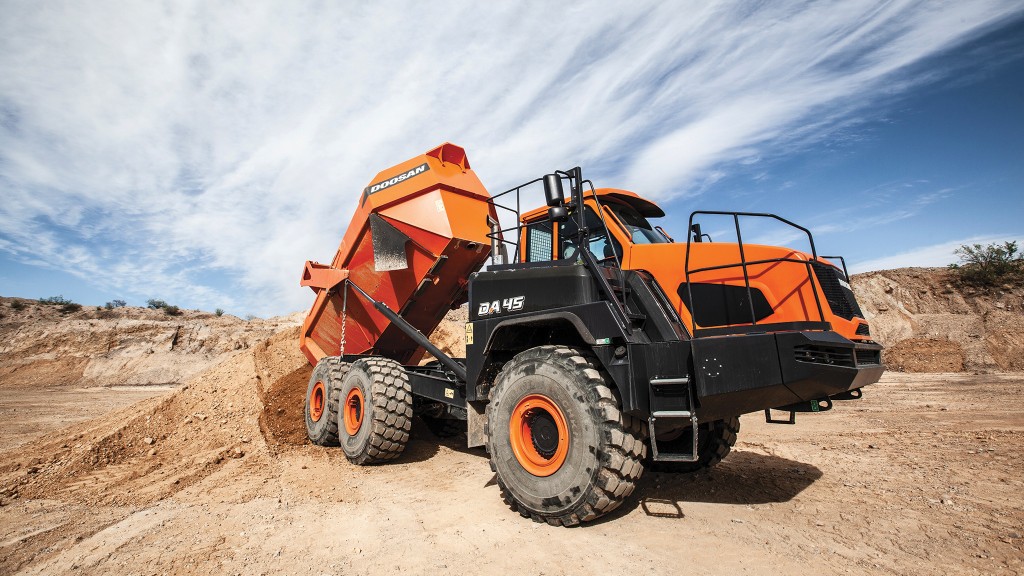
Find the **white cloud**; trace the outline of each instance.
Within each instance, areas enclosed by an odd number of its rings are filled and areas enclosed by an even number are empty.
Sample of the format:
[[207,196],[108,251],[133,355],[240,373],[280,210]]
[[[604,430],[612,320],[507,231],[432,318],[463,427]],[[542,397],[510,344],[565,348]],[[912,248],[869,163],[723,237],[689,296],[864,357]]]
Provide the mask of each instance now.
[[296,286],[303,259],[329,259],[347,224],[359,191],[378,171],[447,140],[466,146],[477,173],[495,192],[558,167],[582,165],[614,182],[665,199],[720,179],[727,161],[754,162],[767,150],[799,143],[850,121],[876,98],[897,93],[925,77],[898,73],[1021,13],[1018,2],[738,4],[593,2],[571,6],[439,2],[406,4],[167,2],[60,2],[6,3],[0,29],[0,249],[18,259],[69,270],[98,286],[210,308],[217,306],[265,314],[291,311],[308,304],[311,293]]
[[908,267],[940,267],[957,262],[959,258],[953,253],[956,249],[964,245],[1000,243],[1007,241],[1016,241],[1019,246],[1024,246],[1024,236],[1017,234],[974,236],[957,240],[923,246],[897,254],[851,264],[850,269],[851,273],[857,273],[878,270],[884,270]]

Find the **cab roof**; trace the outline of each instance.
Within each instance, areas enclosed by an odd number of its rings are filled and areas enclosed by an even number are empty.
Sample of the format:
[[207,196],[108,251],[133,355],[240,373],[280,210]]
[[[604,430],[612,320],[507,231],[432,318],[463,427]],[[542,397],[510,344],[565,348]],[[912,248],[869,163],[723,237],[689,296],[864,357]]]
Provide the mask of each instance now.
[[[631,207],[644,217],[661,217],[665,216],[665,212],[655,203],[642,197],[635,193],[627,190],[611,188],[599,188],[594,191],[599,199],[602,203],[609,199],[616,200]],[[537,216],[547,213],[547,207],[543,206],[522,214],[522,220],[527,221],[534,220]],[[588,192],[584,192],[584,198],[592,195]]]

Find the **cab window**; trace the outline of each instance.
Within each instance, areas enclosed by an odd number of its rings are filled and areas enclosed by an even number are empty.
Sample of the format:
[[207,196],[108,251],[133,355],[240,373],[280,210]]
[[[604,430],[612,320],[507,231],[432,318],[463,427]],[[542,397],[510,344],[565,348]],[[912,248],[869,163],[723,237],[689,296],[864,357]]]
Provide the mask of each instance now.
[[[606,260],[610,263],[614,263],[615,256],[622,257],[622,248],[620,244],[614,237],[609,235],[601,220],[588,205],[585,211],[585,221],[589,234],[587,240],[589,250],[599,261]],[[569,258],[575,255],[578,229],[574,221],[570,219],[559,224],[559,258]]]
[[526,247],[525,251],[526,257],[525,262],[537,262],[548,261],[552,260],[553,236],[552,222],[546,221],[527,226],[526,243]]
[[636,244],[659,243],[669,243],[668,239],[654,228],[645,217],[640,214],[632,207],[620,204],[609,204],[605,207],[610,209],[622,224],[631,238],[632,242]]

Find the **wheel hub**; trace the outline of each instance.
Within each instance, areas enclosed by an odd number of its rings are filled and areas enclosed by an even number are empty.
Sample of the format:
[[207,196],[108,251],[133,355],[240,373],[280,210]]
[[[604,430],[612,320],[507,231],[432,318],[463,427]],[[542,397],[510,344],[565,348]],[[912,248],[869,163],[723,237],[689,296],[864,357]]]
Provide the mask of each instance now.
[[346,433],[350,436],[357,434],[362,424],[364,409],[364,398],[360,389],[354,386],[346,396],[342,418]]
[[520,399],[513,409],[509,423],[509,440],[516,459],[523,469],[534,476],[545,477],[556,473],[566,461],[570,446],[569,426],[563,412],[553,400],[541,394],[529,394]]
[[317,381],[315,384],[308,400],[310,419],[314,422],[318,422],[323,415],[325,403],[325,387],[322,381]]
[[553,457],[558,447],[559,440],[557,427],[553,417],[545,411],[533,411],[527,415],[527,420],[531,433],[531,439],[534,447],[543,458],[549,459]]

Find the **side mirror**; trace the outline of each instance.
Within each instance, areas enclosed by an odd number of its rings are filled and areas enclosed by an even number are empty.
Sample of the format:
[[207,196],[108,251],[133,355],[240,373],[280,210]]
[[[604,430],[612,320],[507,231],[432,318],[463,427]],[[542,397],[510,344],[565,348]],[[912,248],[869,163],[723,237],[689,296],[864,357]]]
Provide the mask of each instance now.
[[563,206],[551,206],[548,210],[548,216],[551,221],[556,222],[562,222],[568,220],[568,213],[567,209]]
[[703,236],[700,225],[701,224],[697,223],[692,225],[691,230],[693,237],[693,242],[698,243],[702,242],[702,238]]
[[561,207],[563,204],[564,196],[560,177],[556,174],[549,174],[544,176],[544,188],[547,206],[552,207]]

